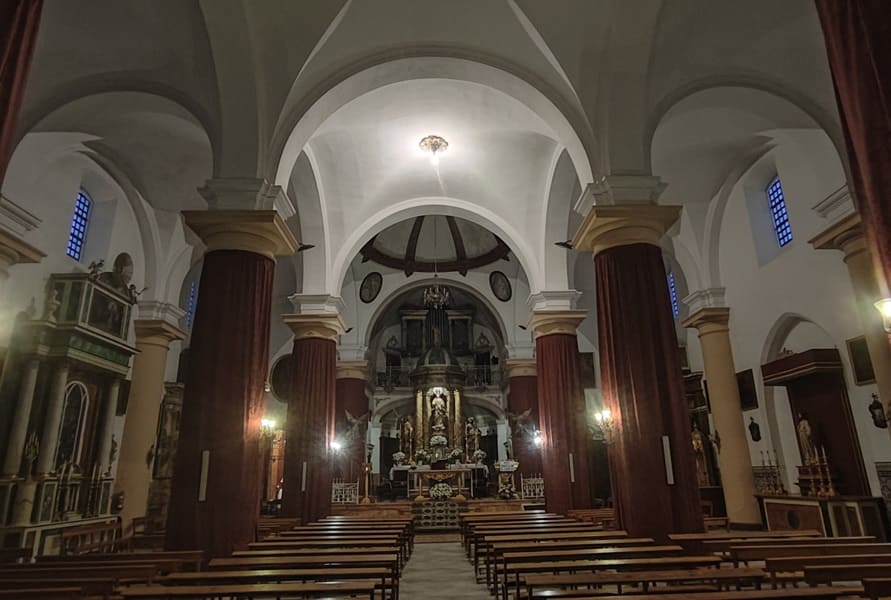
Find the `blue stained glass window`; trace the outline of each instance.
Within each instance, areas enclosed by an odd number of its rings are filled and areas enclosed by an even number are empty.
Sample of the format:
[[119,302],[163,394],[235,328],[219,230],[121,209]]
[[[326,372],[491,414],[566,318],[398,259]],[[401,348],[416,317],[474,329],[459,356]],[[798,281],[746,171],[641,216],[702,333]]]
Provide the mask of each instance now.
[[74,213],[71,223],[66,253],[72,258],[79,261],[81,259],[91,210],[92,201],[82,189],[77,194]]
[[674,318],[679,318],[679,307],[677,291],[676,284],[673,272],[668,272],[668,286],[669,290],[671,307]]
[[792,233],[783,190],[779,177],[775,177],[771,182],[767,188],[766,193],[768,198],[771,215],[774,226],[778,244],[781,248],[792,241]]
[[187,324],[188,330],[192,328],[194,321],[197,296],[197,282],[193,280],[190,285],[190,288],[187,309]]

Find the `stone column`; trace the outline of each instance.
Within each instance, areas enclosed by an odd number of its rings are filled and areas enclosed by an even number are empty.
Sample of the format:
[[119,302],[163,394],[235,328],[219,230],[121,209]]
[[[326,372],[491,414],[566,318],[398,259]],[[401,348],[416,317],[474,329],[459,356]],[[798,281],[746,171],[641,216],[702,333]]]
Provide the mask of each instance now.
[[363,472],[362,467],[365,461],[366,433],[370,418],[369,404],[366,392],[366,384],[368,363],[364,359],[355,361],[338,361],[336,369],[335,417],[335,435],[342,437],[343,449],[343,475],[349,481],[358,480]]
[[[466,443],[464,439],[464,424],[462,416],[461,399],[461,391],[455,388],[452,393],[454,399],[453,416],[453,432],[454,448],[464,448]],[[464,456],[464,463],[472,463],[471,457]]]
[[54,460],[58,442],[59,431],[63,410],[69,370],[68,363],[60,362],[55,365],[52,373],[48,400],[39,447],[37,462],[37,474],[51,474],[54,470]]
[[298,312],[284,317],[284,321],[294,332],[293,366],[294,370],[287,418],[282,511],[283,516],[300,517],[304,523],[314,522],[330,513],[332,467],[330,449],[335,430],[336,340],[345,330],[341,316],[342,300],[329,296],[294,295],[291,299]]
[[821,233],[810,241],[814,248],[819,249],[839,250],[843,253],[856,300],[856,305],[876,380],[879,395],[885,409],[885,413],[891,417],[891,347],[888,336],[884,330],[881,317],[873,305],[881,295],[872,258],[866,246],[863,230],[861,216],[856,213],[843,219]]
[[718,458],[727,515],[731,524],[761,525],[760,509],[755,495],[756,491],[739,392],[729,332],[729,321],[730,309],[726,307],[706,307],[695,309],[683,325],[698,330],[710,400],[710,409],[714,422],[716,433],[720,438],[721,442]]
[[138,351],[133,361],[131,386],[121,443],[115,482],[115,493],[124,492],[124,504],[120,515],[125,528],[134,518],[146,515],[149,490],[152,478],[152,461],[147,459],[156,442],[157,428],[161,404],[165,394],[164,380],[169,346],[172,341],[184,339],[185,333],[175,325],[184,314],[183,310],[173,305],[154,302],[141,302],[138,307],[139,317],[134,322],[136,339],[135,344]]
[[96,463],[99,467],[100,474],[105,475],[110,474],[111,468],[111,462],[110,458],[111,452],[113,434],[114,422],[120,386],[120,379],[115,377],[107,382],[99,426],[99,445],[96,459]]
[[[587,317],[585,311],[567,309],[559,310],[534,310],[530,323],[536,342],[536,357],[538,410],[542,436],[541,456],[547,511],[563,514],[574,508],[591,508],[590,470],[587,447],[588,437],[585,403],[580,381],[576,328]],[[571,292],[573,300],[577,293]]]
[[536,361],[532,359],[508,359],[505,364],[507,374],[509,379],[508,390],[508,410],[515,418],[525,415],[520,422],[514,421],[510,423],[512,429],[511,435],[514,457],[519,463],[518,471],[525,475],[540,474],[542,470],[541,450],[534,442],[534,432],[539,429],[538,416]]
[[691,428],[684,392],[678,341],[670,307],[668,287],[659,240],[680,214],[680,207],[648,204],[594,205],[584,220],[573,242],[574,248],[593,252],[596,277],[598,332],[603,398],[614,419],[614,433],[608,438],[613,502],[617,509],[620,526],[634,536],[652,537],[665,541],[669,533],[702,531],[703,527],[700,497],[692,451]]
[[254,540],[262,492],[261,423],[269,365],[270,316],[276,255],[293,254],[298,243],[284,220],[294,212],[281,188],[256,180],[211,180],[200,192],[207,198],[210,211],[184,211],[185,222],[207,245],[190,345],[189,366],[184,393],[179,441],[168,516],[166,547],[170,549],[203,549],[209,558],[229,555],[234,550]]
[[[19,386],[17,402],[10,430],[2,473],[5,477],[19,475],[24,447],[28,433],[28,428],[40,364],[39,360],[35,357],[27,360]],[[26,477],[30,474],[26,473]]]

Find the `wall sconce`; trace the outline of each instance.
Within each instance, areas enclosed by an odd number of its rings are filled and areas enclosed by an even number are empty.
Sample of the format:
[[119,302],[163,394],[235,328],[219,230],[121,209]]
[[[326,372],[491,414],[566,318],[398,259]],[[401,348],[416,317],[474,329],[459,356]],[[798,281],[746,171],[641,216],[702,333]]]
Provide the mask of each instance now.
[[535,446],[539,448],[543,445],[543,439],[542,434],[540,430],[535,430],[533,433],[532,441]]
[[261,436],[267,439],[271,439],[275,437],[276,421],[272,419],[263,418],[261,421]]
[[874,425],[878,428],[887,429],[888,425],[888,420],[881,402],[877,394],[873,393],[872,396],[872,403],[868,406]]
[[595,413],[594,417],[596,425],[602,435],[602,439],[608,444],[614,443],[616,431],[615,429],[616,423],[609,409],[604,409]]
[[891,333],[891,298],[884,298],[874,303],[874,305],[881,315],[882,316],[883,326],[886,332]]

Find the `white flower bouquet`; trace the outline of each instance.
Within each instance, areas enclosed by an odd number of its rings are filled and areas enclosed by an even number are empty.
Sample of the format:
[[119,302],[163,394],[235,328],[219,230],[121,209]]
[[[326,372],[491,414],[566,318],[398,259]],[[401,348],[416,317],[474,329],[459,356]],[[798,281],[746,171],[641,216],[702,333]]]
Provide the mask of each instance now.
[[395,464],[399,465],[403,464],[406,458],[406,454],[400,451],[399,451],[392,454],[392,458]]
[[420,465],[429,464],[431,459],[431,455],[424,449],[420,449],[415,452],[414,458],[416,463]]
[[455,448],[450,452],[448,456],[450,460],[454,463],[459,463],[463,458],[463,451],[459,448]]
[[482,463],[486,459],[487,455],[485,451],[479,449],[474,452],[472,456],[476,463]]
[[442,435],[437,434],[430,437],[430,445],[434,447],[445,446],[449,443],[446,437]]
[[449,484],[440,482],[433,485],[429,490],[429,495],[432,500],[446,500],[452,497],[452,488]]

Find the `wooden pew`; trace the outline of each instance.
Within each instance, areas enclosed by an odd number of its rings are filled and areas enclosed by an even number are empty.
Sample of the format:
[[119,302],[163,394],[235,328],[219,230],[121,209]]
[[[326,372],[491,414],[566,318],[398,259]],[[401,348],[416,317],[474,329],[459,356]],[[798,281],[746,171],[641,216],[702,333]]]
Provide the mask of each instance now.
[[101,578],[114,582],[125,581],[135,581],[150,582],[159,572],[159,567],[155,563],[137,563],[115,564],[94,563],[72,566],[26,564],[11,568],[0,569],[0,587],[3,582],[18,579],[40,579],[49,580],[57,578],[88,578],[92,579]]
[[535,539],[542,540],[571,539],[583,536],[594,537],[614,538],[623,536],[626,532],[614,530],[605,531],[589,524],[581,524],[571,527],[538,528],[528,529],[520,527],[513,530],[498,530],[490,532],[485,530],[474,531],[469,536],[470,551],[469,557],[475,565],[479,563],[479,554],[485,552],[486,544],[490,541],[524,541]]
[[353,528],[332,530],[328,529],[300,528],[299,530],[285,531],[274,537],[267,538],[262,542],[271,542],[286,541],[295,542],[299,540],[334,540],[347,538],[375,540],[387,539],[403,547],[403,551],[406,556],[410,555],[412,548],[412,541],[405,528],[389,529],[362,528],[358,529]]
[[574,550],[555,550],[548,552],[506,552],[501,555],[501,560],[495,566],[493,577],[494,586],[492,591],[497,594],[499,585],[507,587],[511,573],[515,574],[526,572],[525,565],[533,564],[537,567],[530,572],[546,572],[550,569],[541,568],[548,563],[563,563],[569,561],[585,561],[607,559],[657,557],[666,557],[679,554],[683,549],[678,545],[665,546],[646,545],[642,546],[612,546]]
[[805,568],[812,566],[837,565],[857,565],[880,564],[891,562],[888,554],[859,554],[837,555],[803,556],[768,558],[765,561],[765,570],[770,574],[771,578],[775,583],[779,581],[795,581],[803,579]]
[[865,578],[863,581],[864,595],[872,600],[877,600],[881,598],[886,598],[891,597],[891,578],[886,577],[882,578]]
[[[556,561],[510,565],[507,574],[509,584],[511,575],[513,575],[513,583],[518,599],[522,586],[522,577],[527,574],[534,573],[553,573],[594,572],[604,570],[613,570],[617,571],[634,570],[683,568],[713,566],[719,566],[721,559],[713,555],[694,556],[686,555],[672,556],[597,559],[591,560]],[[508,595],[508,585],[501,585],[502,598],[506,600]]]
[[18,600],[22,599],[35,600],[65,600],[69,599],[76,600],[83,598],[83,593],[81,587],[59,587],[45,586],[47,587],[24,589],[0,589],[0,598]]
[[836,544],[823,544],[768,545],[754,546],[731,546],[729,555],[735,566],[757,560],[764,560],[768,558],[829,555],[862,554],[866,553],[873,554],[886,554],[891,555],[891,543],[870,543]]
[[486,584],[490,584],[493,567],[501,558],[502,554],[506,552],[551,552],[556,549],[562,550],[581,549],[615,546],[636,546],[654,544],[654,540],[650,538],[633,538],[621,537],[617,538],[595,537],[587,537],[575,539],[538,539],[526,541],[514,541],[500,542],[496,540],[484,540],[485,544],[482,550],[485,560]]
[[380,583],[380,589],[390,591],[390,598],[398,598],[398,577],[390,568],[380,567],[333,567],[335,568],[285,569],[265,569],[224,571],[220,570],[195,573],[183,573],[171,574],[158,582],[167,585],[221,584],[264,583],[339,581],[345,579],[377,579]]
[[465,548],[471,559],[478,549],[480,537],[487,535],[505,535],[532,534],[556,531],[580,531],[585,532],[604,531],[597,526],[572,520],[544,522],[503,525],[474,527],[469,531],[465,540]]
[[835,544],[868,543],[877,541],[874,536],[851,536],[847,537],[814,537],[754,538],[742,540],[707,540],[703,542],[704,551],[711,552],[729,553],[731,547],[769,546],[812,544]]
[[351,595],[362,595],[372,600],[376,598],[377,581],[373,579],[359,579],[355,580],[332,582],[281,583],[203,585],[165,586],[161,585],[124,588],[118,591],[123,598],[155,599],[159,600],[179,598],[194,598],[219,597],[256,599],[263,598],[278,598],[290,595],[317,598],[330,598],[332,594]]
[[30,548],[0,548],[0,565],[15,563],[21,562],[28,559],[31,555],[32,551]]
[[257,542],[250,544],[248,550],[234,551],[231,556],[263,556],[285,555],[311,551],[317,554],[326,552],[330,550],[343,550],[353,553],[363,552],[367,553],[396,552],[400,565],[404,565],[406,561],[403,547],[394,540],[376,540],[353,539],[334,542],[330,541],[300,541],[295,543],[281,542]]
[[581,589],[562,591],[558,593],[548,592],[535,593],[536,589],[545,588],[613,585],[617,586],[617,593],[622,594],[622,585],[640,585],[643,592],[653,591],[654,584],[661,583],[670,585],[685,582],[707,583],[722,587],[746,585],[759,588],[768,576],[764,570],[756,568],[718,569],[708,568],[653,571],[609,572],[565,574],[560,575],[532,574],[525,577],[525,598],[543,598],[568,597],[590,595],[591,590]]
[[397,575],[399,571],[398,555],[394,553],[382,553],[380,554],[326,554],[274,556],[237,556],[212,559],[209,564],[210,570],[229,570],[271,568],[322,568],[342,566],[347,567],[390,567]]
[[694,533],[669,534],[669,541],[683,545],[688,552],[695,553],[701,553],[705,551],[702,542],[710,540],[726,540],[733,539],[744,540],[756,538],[810,537],[818,537],[824,534],[815,530],[801,530],[799,531],[738,531]]
[[704,517],[704,524],[707,530],[721,529],[725,529],[729,526],[729,521],[728,517],[716,517]]
[[[623,600],[765,600],[785,600],[789,599],[802,600],[830,600],[847,597],[857,597],[863,592],[863,586],[820,586],[822,587],[779,589],[770,589],[708,592],[692,593],[675,593],[659,594],[655,596],[651,594],[627,594],[619,597]],[[604,600],[602,595],[592,595],[576,598],[576,600]]]
[[468,516],[462,519],[459,523],[459,530],[462,542],[466,543],[468,535],[472,532],[475,527],[490,525],[518,523],[547,522],[554,522],[572,520],[560,515],[549,513],[537,513],[519,514],[511,513],[497,516],[493,518],[472,518],[472,516]]
[[86,555],[70,556],[42,555],[37,557],[37,563],[76,563],[81,564],[105,561],[114,562],[156,562],[169,565],[174,563],[178,566],[175,570],[189,570],[200,571],[203,567],[206,557],[203,550],[174,550],[168,551],[132,552],[120,553],[93,553]]
[[607,527],[615,525],[616,515],[615,509],[611,508],[597,508],[595,509],[572,509],[567,512],[567,516],[582,521],[589,522]]
[[858,564],[804,565],[804,581],[810,585],[831,584],[837,582],[846,582],[859,581],[865,578],[880,577],[891,574],[891,558],[885,562],[873,564]]
[[44,589],[48,586],[55,588],[70,588],[80,590],[76,597],[107,598],[112,597],[118,584],[110,578],[94,578],[70,576],[68,577],[56,577],[48,579],[47,577],[0,580],[0,590],[14,590],[25,592]]

